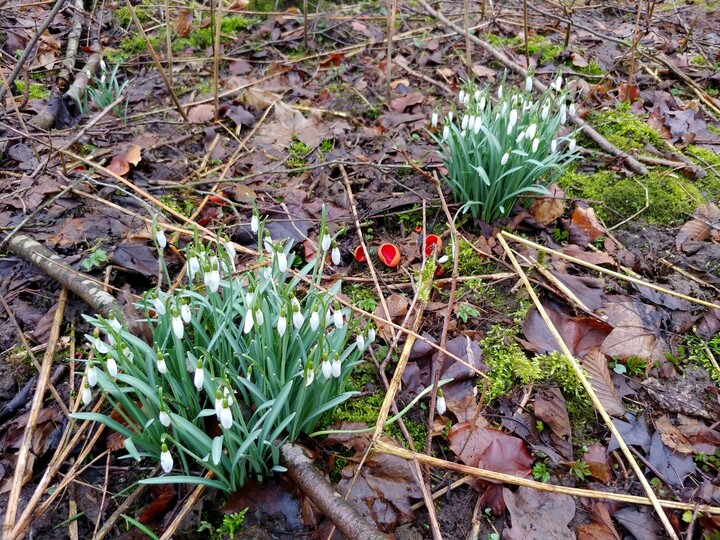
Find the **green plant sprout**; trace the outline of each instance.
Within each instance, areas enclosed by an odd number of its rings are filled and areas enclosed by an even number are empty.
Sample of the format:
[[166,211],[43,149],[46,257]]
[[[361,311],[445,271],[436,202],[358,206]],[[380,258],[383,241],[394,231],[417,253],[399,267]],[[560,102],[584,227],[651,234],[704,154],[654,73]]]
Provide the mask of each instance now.
[[[432,134],[439,147],[439,152],[448,173],[442,176],[451,188],[456,199],[463,203],[458,213],[470,211],[474,217],[489,222],[508,215],[520,197],[529,194],[546,194],[548,186],[560,176],[574,159],[578,157],[574,134],[557,138],[557,131],[574,112],[574,104],[568,104],[568,95],[562,88],[562,77],[558,76],[549,89],[535,101],[532,92],[532,79],[528,76],[524,90],[499,85],[494,103],[487,88],[482,90],[470,82],[465,83],[458,97],[460,108],[453,109],[445,119],[441,135]],[[437,129],[439,120],[437,111],[431,118],[431,126]]]
[[[261,478],[283,468],[279,465],[279,445],[288,440],[294,442],[301,433],[311,433],[323,414],[332,410],[356,392],[345,391],[346,380],[375,334],[374,327],[364,326],[334,299],[341,289],[340,281],[327,291],[320,284],[328,251],[333,242],[327,231],[323,212],[318,256],[295,275],[289,273],[294,258],[289,241],[273,241],[255,215],[252,221],[262,251],[253,270],[235,274],[235,249],[228,240],[205,244],[196,240],[186,248],[188,284],[173,291],[150,290],[137,305],[153,335],[150,344],[130,333],[117,318],[85,317],[96,329],[87,337],[94,357],[87,362],[81,397],[86,405],[92,401],[92,388],[98,385],[122,421],[100,413],[77,412],[75,418],[100,422],[123,435],[130,458],[149,457],[159,461],[167,476],[145,479],[142,483],[180,483],[203,484],[227,491],[237,490],[250,477]],[[167,242],[164,233],[158,229],[154,237],[167,280],[171,282],[162,254]],[[213,479],[194,474],[195,465],[213,473]],[[171,475],[177,458],[183,474]]]
[[[127,79],[121,85],[118,80],[118,73],[119,65],[115,65],[110,71],[105,63],[101,58],[100,64],[101,76],[94,79],[95,87],[88,88],[88,93],[92,102],[98,109],[103,110],[117,100],[129,83]],[[124,105],[120,104],[113,108],[113,113],[119,118],[124,118],[127,114],[127,107],[128,101],[126,97]]]

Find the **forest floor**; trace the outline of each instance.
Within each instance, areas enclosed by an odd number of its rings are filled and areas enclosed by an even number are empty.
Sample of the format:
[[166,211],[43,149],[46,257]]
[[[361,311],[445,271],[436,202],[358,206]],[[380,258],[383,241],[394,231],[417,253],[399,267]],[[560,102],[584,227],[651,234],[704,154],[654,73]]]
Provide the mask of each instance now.
[[[0,321],[0,520],[12,505],[23,536],[37,538],[229,538],[328,538],[332,525],[284,475],[229,495],[185,485],[138,486],[136,480],[158,474],[152,460],[130,465],[107,432],[70,421],[67,412],[82,409],[78,394],[84,369],[87,304],[72,294],[60,323],[54,322],[61,285],[12,246],[11,236],[26,235],[58,254],[68,266],[100,283],[124,306],[157,284],[158,264],[150,223],[159,221],[169,236],[168,265],[174,277],[184,268],[183,250],[195,225],[226,234],[236,243],[256,250],[249,223],[255,205],[274,238],[291,239],[301,260],[315,256],[323,206],[343,259],[325,277],[343,282],[342,299],[374,317],[381,331],[348,383],[359,392],[324,421],[326,429],[373,427],[398,364],[402,383],[391,391],[399,410],[440,378],[454,378],[442,388],[448,411],[437,415],[435,390],[384,430],[381,449],[359,459],[379,441],[353,434],[300,439],[318,468],[364,517],[394,538],[579,539],[720,538],[720,150],[720,3],[713,1],[566,3],[498,2],[433,4],[451,26],[417,2],[398,2],[390,26],[385,3],[327,4],[285,7],[223,2],[219,46],[209,6],[174,2],[27,2],[0,0],[0,71],[4,74],[0,115]],[[453,110],[464,80],[486,87],[526,84],[512,64],[530,68],[534,78],[548,86],[561,73],[579,116],[610,146],[578,130],[581,159],[556,182],[549,197],[515,208],[509,217],[487,225],[461,213],[451,228],[444,206],[454,215],[460,207],[446,187],[440,195],[431,175],[444,173],[430,123],[433,112]],[[442,238],[448,258],[427,299],[417,298],[423,271],[422,238],[431,232]],[[49,378],[52,388],[30,423],[35,377],[49,342],[54,360]],[[11,490],[24,436],[31,437],[22,491]],[[402,254],[399,266],[388,269],[376,256],[381,243],[394,243]],[[369,248],[375,271],[353,257],[360,235]],[[577,358],[596,398],[592,400],[567,355]],[[63,4],[37,42],[31,41],[56,4]],[[387,448],[415,448],[414,460],[389,454]],[[518,481],[491,481],[486,471],[513,475]],[[429,513],[422,493],[426,485],[436,498]],[[465,38],[464,27],[484,45]],[[240,254],[240,267],[255,259]]]

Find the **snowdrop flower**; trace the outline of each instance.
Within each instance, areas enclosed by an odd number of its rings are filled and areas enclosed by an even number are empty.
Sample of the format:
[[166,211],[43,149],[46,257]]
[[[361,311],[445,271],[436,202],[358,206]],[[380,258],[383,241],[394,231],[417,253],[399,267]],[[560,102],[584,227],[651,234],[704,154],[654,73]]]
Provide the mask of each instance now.
[[576,111],[574,102],[571,102],[569,106],[568,107],[568,114],[571,116],[575,116]]
[[359,350],[363,351],[365,347],[365,340],[362,334],[359,333],[356,338],[356,344]]
[[159,414],[159,420],[161,424],[165,427],[169,426],[171,422],[171,420],[165,408],[164,404],[161,404],[161,408]]
[[228,239],[226,238],[223,243],[223,246],[231,262],[234,263],[234,260],[236,256],[236,251],[234,247],[232,242]]
[[534,138],[537,131],[537,124],[533,123],[527,129],[525,133],[525,135],[528,139],[532,139]]
[[568,146],[568,150],[569,152],[573,152],[575,150],[576,146],[576,140],[574,139],[570,139]]
[[214,404],[214,410],[219,421],[220,419],[220,415],[222,410],[223,398],[223,393],[218,386],[216,393]]
[[506,165],[509,159],[509,153],[507,152],[502,156],[501,161],[501,165]]
[[460,89],[458,97],[458,100],[460,103],[464,103],[465,95],[465,91]]
[[203,364],[202,360],[198,360],[197,367],[194,376],[194,385],[198,391],[203,387],[204,381],[204,373]]
[[479,89],[476,89],[473,95],[473,99],[477,102],[480,98],[481,97],[481,93]]
[[125,343],[122,343],[119,350],[122,357],[125,357],[129,363],[132,363],[134,358],[134,353],[129,349]]
[[439,118],[437,111],[434,111],[431,117],[431,125],[433,128],[437,127],[438,122]]
[[167,241],[166,237],[164,233],[161,229],[157,229],[155,233],[155,238],[157,243],[160,248],[160,249],[164,249],[167,245]]
[[443,140],[447,140],[448,139],[450,134],[450,130],[449,125],[445,124],[443,128]]
[[269,231],[265,230],[264,245],[265,249],[268,254],[272,254],[273,252],[273,242],[270,234]]
[[560,73],[555,81],[551,84],[551,88],[555,89],[557,91],[561,91],[562,87],[562,74]]
[[545,104],[542,109],[541,112],[541,119],[544,121],[546,121],[548,117],[550,108],[549,104]]
[[[223,387],[223,398],[227,400],[228,404],[228,406],[232,406],[233,402],[232,392],[227,388],[229,387]],[[228,382],[226,378],[226,380],[229,385],[229,380]],[[250,366],[251,370],[252,366]]]
[[508,103],[506,102],[505,101],[502,105],[501,111],[500,112],[500,116],[504,116],[507,112],[508,108]]
[[310,318],[310,326],[312,331],[316,331],[318,328],[320,323],[318,310],[316,306],[313,310],[311,315]]
[[439,415],[443,415],[446,411],[447,407],[446,406],[446,402],[442,392],[439,388],[438,390],[438,394],[436,402],[436,411]]
[[110,346],[101,339],[100,338],[98,329],[95,332],[95,336],[92,342],[92,347],[96,350],[98,354],[105,354],[109,353],[111,349]]
[[167,365],[164,356],[159,350],[157,353],[156,362],[156,366],[160,374],[166,374],[167,372]]
[[323,251],[327,251],[330,249],[332,240],[329,234],[326,233],[322,238],[321,247]]
[[245,295],[245,300],[246,306],[251,307],[254,302],[255,296],[255,292],[254,288],[249,287]]
[[107,71],[107,66],[103,59],[101,57],[100,62],[100,66],[102,71]]
[[306,387],[311,385],[314,380],[315,375],[312,361],[308,361],[305,372],[305,383]]
[[90,387],[90,386],[87,381],[83,386],[82,395],[82,400],[83,404],[87,406],[91,403],[92,399],[92,393]]
[[248,334],[252,329],[254,324],[253,313],[250,309],[246,313],[246,317],[245,319],[243,332],[244,334]]
[[516,109],[512,109],[510,112],[509,121],[507,129],[507,134],[509,135],[512,131],[514,128],[517,122],[518,117],[518,113]]
[[450,123],[453,121],[454,115],[453,111],[450,111],[447,116],[447,120],[449,124]]
[[191,282],[200,270],[200,263],[196,255],[193,253],[187,261],[187,269],[188,278]]
[[299,306],[293,305],[293,325],[296,329],[300,329],[304,322],[304,317],[300,310]]
[[440,257],[437,262],[441,264],[442,264],[446,263],[449,259],[450,258],[446,255],[444,255]]
[[481,117],[475,117],[475,122],[473,128],[473,133],[478,134],[480,130],[482,125],[482,121]]
[[532,151],[533,153],[537,151],[539,144],[539,138],[535,137],[532,143]]
[[336,354],[334,359],[331,365],[331,375],[335,378],[339,378],[341,375],[341,363],[337,354]]
[[466,130],[462,130],[460,135],[461,135],[462,138],[465,138],[467,134],[467,131]]
[[334,326],[338,329],[341,329],[344,325],[344,320],[342,312],[340,309],[336,308],[333,313],[332,318]]
[[219,269],[216,263],[212,268],[208,265],[206,265],[204,279],[204,283],[210,292],[214,293],[218,291],[220,283],[220,278]]
[[184,334],[184,326],[183,321],[178,310],[177,309],[173,309],[171,325],[172,325],[172,330],[177,339],[182,339]]
[[282,337],[284,336],[287,326],[286,311],[284,307],[280,310],[280,315],[277,324],[277,328],[279,336]]
[[527,92],[531,92],[533,87],[533,80],[531,76],[527,75],[525,83],[525,91]]
[[120,332],[122,328],[122,325],[120,321],[116,318],[114,314],[110,314],[110,316],[107,320],[109,326],[116,332]]
[[461,122],[461,129],[463,130],[467,129],[469,121],[469,117],[468,115],[464,115]]
[[503,86],[501,85],[498,87],[497,94],[498,99],[502,99],[503,93]]
[[479,121],[479,117],[471,116],[470,117],[468,123],[468,128],[470,131],[474,131],[475,125],[476,122]]
[[104,72],[101,76],[100,81],[101,85],[104,85],[106,81],[106,75]]
[[556,152],[557,148],[557,140],[555,139],[554,138],[551,142],[551,152],[554,153]]
[[326,379],[330,379],[332,376],[332,368],[331,364],[327,358],[325,356],[321,364],[321,368],[323,375]]
[[565,124],[567,117],[567,107],[565,103],[563,103],[560,107],[560,122],[561,124]]
[[521,144],[525,137],[525,131],[521,131],[517,137],[516,140],[516,145],[517,145]]
[[334,265],[336,266],[340,264],[341,262],[341,254],[339,248],[336,243],[333,242],[333,245],[331,253],[331,259]]
[[185,324],[189,324],[192,316],[190,307],[188,303],[182,303],[180,307],[180,315],[182,319]]
[[[367,340],[368,344],[370,344],[374,342],[376,337],[376,332],[375,328],[371,326],[368,330],[367,333]],[[446,258],[447,260],[447,256],[443,256]]]
[[106,366],[108,374],[113,378],[117,378],[118,369],[117,364],[114,358],[110,356],[109,356],[106,361]]
[[167,444],[162,443],[161,447],[160,462],[162,468],[165,473],[170,473],[173,467],[173,460],[172,456],[168,450]]
[[256,323],[258,326],[262,326],[264,322],[264,314],[262,310],[263,309],[258,308],[255,312],[255,319]]
[[485,109],[486,104],[486,100],[485,96],[483,96],[480,101],[479,106],[479,110],[482,111]]
[[85,74],[90,80],[92,77],[93,76],[91,71],[86,69]]
[[279,272],[283,272],[283,273],[287,271],[287,259],[286,255],[283,250],[278,250],[276,253],[276,258]]
[[97,369],[93,362],[91,361],[87,364],[86,373],[87,382],[90,387],[94,387],[97,383],[98,379],[97,373]]
[[255,234],[258,232],[259,228],[259,220],[258,216],[254,211],[251,220],[250,225],[252,233]]
[[463,103],[465,106],[469,105],[470,100],[470,96],[469,93],[466,93]]
[[220,423],[224,429],[230,429],[233,424],[233,420],[232,415],[227,399],[223,399],[222,404],[220,415]]

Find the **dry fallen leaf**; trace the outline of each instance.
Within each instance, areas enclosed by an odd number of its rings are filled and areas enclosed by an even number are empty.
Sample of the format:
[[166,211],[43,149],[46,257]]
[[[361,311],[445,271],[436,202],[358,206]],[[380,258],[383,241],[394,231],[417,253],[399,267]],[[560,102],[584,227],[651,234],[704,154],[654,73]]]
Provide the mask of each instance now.
[[129,172],[132,166],[136,166],[141,160],[142,147],[133,143],[126,151],[114,156],[107,168],[118,175],[123,176]]
[[623,417],[626,411],[617,393],[612,380],[606,356],[601,353],[597,348],[593,348],[582,360],[582,365],[594,390],[603,406],[609,415],[617,417]]
[[553,184],[549,189],[549,193],[545,196],[534,200],[529,207],[528,211],[536,220],[544,225],[548,225],[564,214],[564,193],[557,184]]
[[214,115],[214,104],[202,104],[188,110],[187,114],[188,120],[192,123],[204,123],[208,122],[213,119]]
[[173,23],[173,29],[178,36],[183,37],[189,36],[192,27],[193,17],[193,13],[191,9],[181,8],[177,12],[175,21]]
[[530,488],[520,487],[515,493],[507,488],[503,489],[504,499],[511,516],[511,527],[504,529],[503,534],[503,540],[520,540],[539,539],[569,540],[574,539],[574,535],[568,527],[568,523],[572,520],[575,514],[575,502],[570,495],[541,492]]

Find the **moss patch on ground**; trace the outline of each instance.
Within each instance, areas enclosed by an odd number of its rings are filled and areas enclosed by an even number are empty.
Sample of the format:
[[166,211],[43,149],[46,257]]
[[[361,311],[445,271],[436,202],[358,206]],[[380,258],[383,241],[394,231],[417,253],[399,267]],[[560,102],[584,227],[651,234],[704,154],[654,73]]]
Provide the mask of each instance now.
[[[28,94],[29,99],[45,99],[49,97],[51,93],[44,85],[36,83],[30,83],[29,87]],[[18,95],[23,95],[25,90],[25,81],[16,81],[15,84],[17,91]]]

